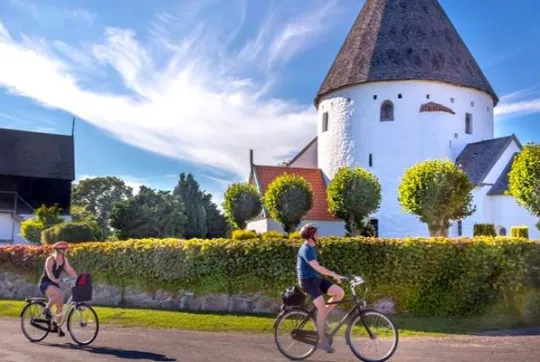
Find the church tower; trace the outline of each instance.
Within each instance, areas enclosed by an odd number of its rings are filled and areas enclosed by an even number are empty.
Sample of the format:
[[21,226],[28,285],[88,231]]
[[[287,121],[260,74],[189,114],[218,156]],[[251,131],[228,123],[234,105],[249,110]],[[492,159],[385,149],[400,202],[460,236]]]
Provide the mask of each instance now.
[[334,61],[315,98],[315,105],[318,111],[317,165],[330,180],[341,166],[359,166],[373,172],[381,182],[383,191],[381,208],[377,215],[380,236],[427,235],[427,228],[413,216],[404,213],[398,201],[398,187],[406,169],[416,163],[430,159],[449,159],[454,161],[467,144],[494,138],[493,108],[498,104],[498,98],[485,76],[437,0],[367,0]]

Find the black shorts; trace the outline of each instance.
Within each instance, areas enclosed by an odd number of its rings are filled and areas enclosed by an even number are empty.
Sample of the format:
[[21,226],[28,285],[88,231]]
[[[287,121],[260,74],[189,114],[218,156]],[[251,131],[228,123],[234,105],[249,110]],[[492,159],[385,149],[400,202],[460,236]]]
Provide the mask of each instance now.
[[320,296],[327,293],[331,286],[334,285],[331,281],[325,279],[313,278],[306,279],[300,279],[300,286],[305,292],[309,294],[312,300],[314,300]]

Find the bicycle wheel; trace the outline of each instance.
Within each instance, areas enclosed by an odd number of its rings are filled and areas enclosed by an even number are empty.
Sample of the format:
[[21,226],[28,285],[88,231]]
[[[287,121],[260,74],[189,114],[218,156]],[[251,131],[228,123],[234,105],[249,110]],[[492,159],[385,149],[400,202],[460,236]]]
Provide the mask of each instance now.
[[316,350],[319,339],[317,329],[316,321],[313,316],[310,316],[308,311],[302,308],[295,308],[280,315],[276,321],[274,331],[275,341],[279,351],[286,357],[291,360],[302,360],[311,356]]
[[[21,313],[21,325],[22,331],[26,338],[32,342],[39,342],[46,338],[50,331],[51,321],[47,319],[44,314],[45,303],[39,302],[29,302],[23,309]],[[27,322],[27,326],[25,322]]]
[[[367,362],[382,362],[387,360],[395,353],[398,343],[398,330],[393,322],[384,314],[375,310],[364,310],[352,318],[346,332],[346,337],[347,343],[354,354],[361,360]],[[373,350],[375,353],[368,353]]]
[[93,308],[86,304],[82,303],[72,308],[68,315],[67,326],[69,332],[73,340],[78,344],[84,346],[88,345],[94,341],[98,334],[99,330],[99,322],[98,317]]

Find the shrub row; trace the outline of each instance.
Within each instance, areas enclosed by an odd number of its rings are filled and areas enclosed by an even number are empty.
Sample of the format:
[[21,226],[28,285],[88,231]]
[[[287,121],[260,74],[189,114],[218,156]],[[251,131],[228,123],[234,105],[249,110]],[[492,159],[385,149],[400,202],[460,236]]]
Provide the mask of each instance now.
[[[325,238],[319,241],[318,253],[321,264],[343,275],[357,274],[366,278],[369,289],[367,297],[370,302],[383,298],[392,298],[398,312],[407,312],[417,315],[465,315],[483,313],[494,307],[501,311],[522,313],[525,304],[537,305],[540,287],[540,244],[523,239],[497,238],[484,238],[469,239],[419,238],[397,239],[351,238]],[[70,253],[71,263],[78,272],[91,272],[97,281],[128,288],[134,287],[152,291],[160,289],[172,292],[190,290],[199,293],[260,293],[276,297],[285,289],[296,282],[296,254],[301,240],[265,239],[256,238],[242,241],[218,239],[210,240],[161,240],[153,239],[112,242],[74,244]],[[42,271],[44,259],[50,251],[50,246],[0,246],[0,270],[22,273],[36,281]]]
[[514,238],[523,238],[528,239],[529,237],[529,231],[528,226],[516,226],[511,228],[511,236]]
[[474,236],[495,236],[497,235],[494,224],[474,224],[474,228],[473,232]]

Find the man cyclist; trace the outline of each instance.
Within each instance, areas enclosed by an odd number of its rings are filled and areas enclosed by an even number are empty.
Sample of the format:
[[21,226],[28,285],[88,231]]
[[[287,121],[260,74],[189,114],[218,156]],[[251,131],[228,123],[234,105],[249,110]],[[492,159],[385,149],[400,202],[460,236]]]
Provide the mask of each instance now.
[[341,287],[326,279],[322,279],[318,273],[332,277],[339,283],[342,277],[336,273],[320,265],[317,260],[316,245],[319,234],[317,228],[310,224],[306,224],[301,228],[300,235],[305,241],[299,249],[297,259],[297,276],[300,287],[310,296],[317,310],[317,327],[320,342],[318,347],[323,350],[329,353],[334,352],[327,339],[325,333],[325,328],[329,328],[326,318],[337,305],[326,305],[323,293],[331,296],[328,302],[334,302],[342,300],[345,293]]

